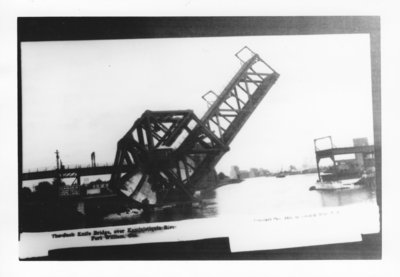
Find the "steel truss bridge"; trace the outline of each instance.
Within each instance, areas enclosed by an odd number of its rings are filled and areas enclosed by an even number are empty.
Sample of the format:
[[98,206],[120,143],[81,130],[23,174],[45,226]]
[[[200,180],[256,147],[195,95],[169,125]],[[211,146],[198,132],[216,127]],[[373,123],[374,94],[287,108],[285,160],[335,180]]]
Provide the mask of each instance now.
[[211,186],[209,180],[215,172],[214,167],[228,150],[230,144],[248,119],[279,77],[278,73],[248,47],[243,47],[235,56],[241,61],[241,67],[222,92],[218,94],[210,91],[201,97],[208,103],[208,110],[201,118],[197,117],[192,110],[160,111],[145,111],[122,138],[118,141],[115,159],[113,166],[68,169],[26,173],[22,173],[22,180],[57,177],[76,177],[79,183],[80,177],[87,175],[111,174],[110,186],[113,190],[139,202],[138,196],[146,197],[150,194],[156,195],[156,203],[194,200],[194,191]]
[[[375,145],[367,145],[348,147],[337,147],[333,145],[331,136],[325,137],[314,139],[314,144],[316,159],[317,169],[319,180],[321,180],[321,170],[319,165],[321,160],[327,158],[331,159],[336,168],[336,156],[352,154],[362,154],[363,161],[367,155],[375,154]],[[316,142],[323,139],[329,139],[330,141],[331,147],[323,150],[317,148]]]
[[[167,202],[179,199],[193,199],[194,191],[211,185],[207,182],[217,163],[229,149],[229,145],[280,75],[256,54],[247,47],[243,47],[236,55],[243,65],[219,95],[211,91],[202,96],[208,104],[209,108],[200,120],[191,110],[167,111],[145,111],[141,117],[137,119],[130,130],[119,140],[114,165],[114,169],[111,179],[111,186],[120,190],[125,194],[134,199],[142,190],[147,191],[151,190],[157,194],[157,201]],[[124,172],[126,165],[129,169]],[[242,59],[246,55],[250,58]]]

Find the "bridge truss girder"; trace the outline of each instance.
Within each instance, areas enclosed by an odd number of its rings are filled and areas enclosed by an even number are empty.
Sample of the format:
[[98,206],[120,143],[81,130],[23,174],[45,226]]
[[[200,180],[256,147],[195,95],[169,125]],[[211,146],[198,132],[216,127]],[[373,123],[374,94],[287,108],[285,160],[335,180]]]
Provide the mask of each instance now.
[[191,110],[182,111],[147,111],[136,121],[132,127],[118,143],[114,172],[112,175],[111,184],[119,189],[128,196],[136,200],[140,190],[147,184],[156,194],[157,202],[177,201],[183,199],[192,200],[194,191],[197,187],[199,175],[193,174],[202,167],[207,167],[206,158],[219,155],[229,150],[212,132],[205,127]]
[[[218,162],[229,149],[229,145],[280,75],[275,71],[256,54],[246,47],[245,47],[235,55],[242,61],[242,66],[223,91],[219,95],[209,91],[202,98],[207,101],[209,108],[200,121],[191,110],[169,111],[146,111],[118,143],[113,172],[111,179],[111,186],[119,190],[129,197],[141,202],[140,195],[142,190],[155,192],[157,202],[164,202],[188,200],[192,200],[194,191],[209,186],[206,180]],[[250,52],[250,58],[243,60],[239,55],[245,51]],[[209,96],[214,96],[215,99],[210,101]]]

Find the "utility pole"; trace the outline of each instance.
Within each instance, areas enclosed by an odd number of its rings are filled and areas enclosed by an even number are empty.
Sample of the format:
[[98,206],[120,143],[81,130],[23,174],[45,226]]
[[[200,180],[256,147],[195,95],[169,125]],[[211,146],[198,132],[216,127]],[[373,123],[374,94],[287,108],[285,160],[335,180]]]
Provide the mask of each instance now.
[[96,167],[96,165],[95,152],[92,152],[91,155],[91,165],[92,167]]
[[58,171],[60,168],[59,159],[60,157],[59,156],[59,152],[57,149],[55,153],[56,154],[56,158],[57,168]]

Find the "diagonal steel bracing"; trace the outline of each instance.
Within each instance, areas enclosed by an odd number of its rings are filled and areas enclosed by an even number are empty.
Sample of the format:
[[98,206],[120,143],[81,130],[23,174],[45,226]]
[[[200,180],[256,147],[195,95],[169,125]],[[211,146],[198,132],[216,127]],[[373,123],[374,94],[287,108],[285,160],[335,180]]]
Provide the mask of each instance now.
[[[150,199],[151,204],[162,202],[192,200],[195,190],[209,186],[206,179],[214,170],[215,165],[229,149],[229,145],[278,78],[278,74],[256,54],[246,47],[236,54],[243,64],[237,73],[219,95],[211,91],[202,96],[207,101],[209,108],[201,120],[190,110],[164,111],[147,111],[135,122],[131,128],[118,143],[111,183],[112,187],[139,202]],[[245,51],[250,52],[250,58],[243,60],[239,55]],[[210,95],[214,97],[213,101],[206,99]]]

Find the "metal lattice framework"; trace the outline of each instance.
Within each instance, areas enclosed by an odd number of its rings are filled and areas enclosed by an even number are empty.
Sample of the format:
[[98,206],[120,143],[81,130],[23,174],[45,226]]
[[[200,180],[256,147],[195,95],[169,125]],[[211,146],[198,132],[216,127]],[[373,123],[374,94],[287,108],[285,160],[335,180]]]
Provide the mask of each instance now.
[[[209,108],[201,120],[190,110],[168,111],[146,111],[118,143],[117,153],[114,164],[114,169],[111,179],[111,186],[139,202],[153,198],[152,204],[162,202],[179,201],[193,199],[193,194],[195,190],[209,186],[206,180],[214,170],[215,165],[229,149],[229,145],[236,135],[278,78],[278,74],[256,54],[245,46],[236,55],[242,63],[241,68],[222,92],[218,95],[211,91],[202,96],[207,101]],[[248,59],[241,58],[247,53]]]

